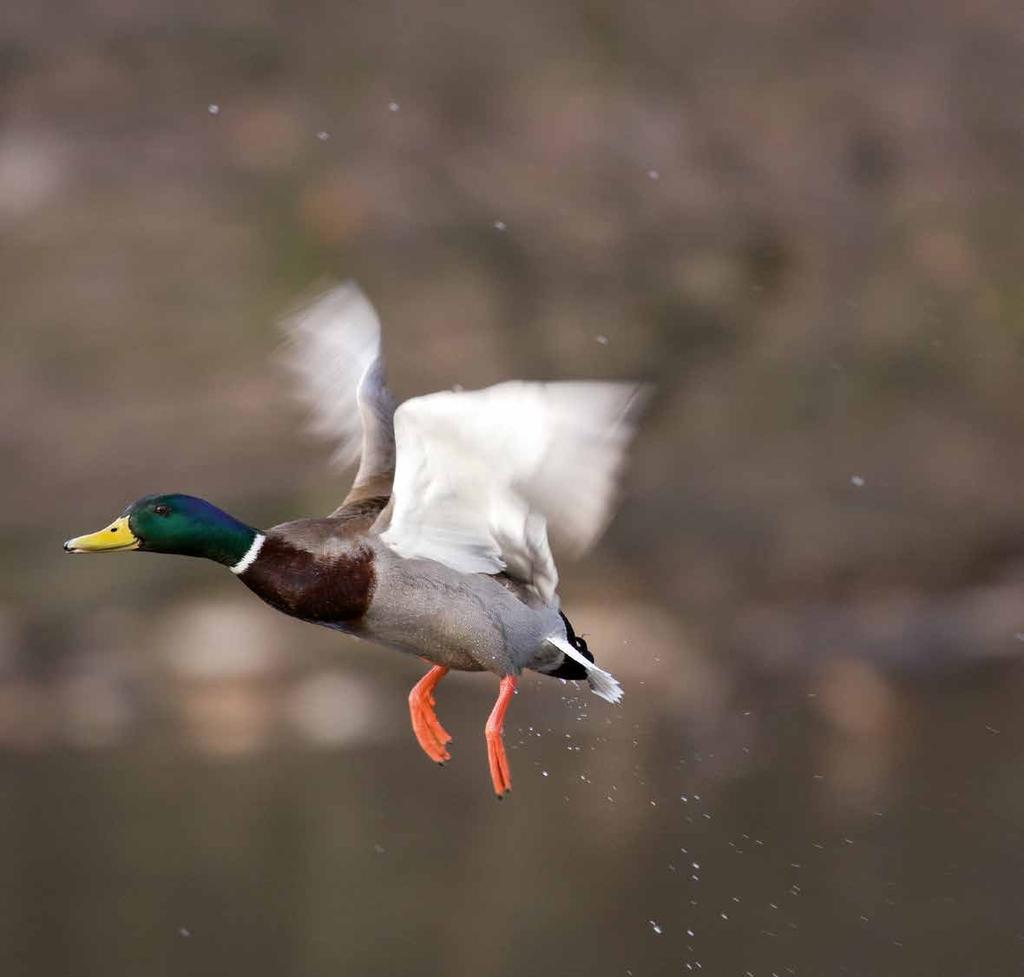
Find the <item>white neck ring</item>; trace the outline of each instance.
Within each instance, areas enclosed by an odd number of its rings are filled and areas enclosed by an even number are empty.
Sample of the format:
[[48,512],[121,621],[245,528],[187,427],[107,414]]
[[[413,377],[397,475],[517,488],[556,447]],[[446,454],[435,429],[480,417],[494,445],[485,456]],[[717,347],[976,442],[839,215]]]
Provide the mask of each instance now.
[[240,575],[250,568],[257,558],[259,554],[266,537],[261,533],[257,533],[250,547],[243,557],[235,564],[229,567],[230,571],[236,575]]

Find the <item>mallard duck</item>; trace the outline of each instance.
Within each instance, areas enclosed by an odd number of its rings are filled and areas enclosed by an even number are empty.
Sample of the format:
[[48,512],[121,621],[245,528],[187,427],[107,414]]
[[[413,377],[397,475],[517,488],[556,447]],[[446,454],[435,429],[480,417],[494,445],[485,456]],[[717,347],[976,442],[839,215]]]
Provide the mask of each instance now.
[[385,381],[377,314],[360,290],[351,282],[331,288],[286,322],[291,359],[320,428],[337,438],[339,464],[359,462],[353,485],[341,505],[327,517],[302,518],[260,531],[202,499],[181,493],[148,495],[132,503],[105,529],[66,541],[68,553],[144,551],[206,558],[222,564],[263,601],[289,615],[417,656],[431,666],[408,695],[413,732],[426,756],[443,765],[451,738],[435,715],[434,689],[449,670],[488,671],[499,677],[497,698],[484,729],[493,790],[500,799],[510,790],[511,780],[502,737],[504,716],[523,668],[562,679],[586,680],[595,694],[614,704],[623,694],[615,678],[600,667],[559,606],[556,569],[548,537],[577,554],[594,542],[607,521],[642,390],[638,384],[614,382],[507,382],[477,391],[445,391],[411,399],[396,407]]

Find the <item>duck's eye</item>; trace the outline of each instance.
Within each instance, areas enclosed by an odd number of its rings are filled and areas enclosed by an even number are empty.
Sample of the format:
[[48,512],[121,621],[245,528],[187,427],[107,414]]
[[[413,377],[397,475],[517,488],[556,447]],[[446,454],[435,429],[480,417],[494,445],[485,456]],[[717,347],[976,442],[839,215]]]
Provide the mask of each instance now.
[[167,516],[170,514],[171,510],[169,506],[165,504],[157,504],[153,509],[154,513],[160,516]]

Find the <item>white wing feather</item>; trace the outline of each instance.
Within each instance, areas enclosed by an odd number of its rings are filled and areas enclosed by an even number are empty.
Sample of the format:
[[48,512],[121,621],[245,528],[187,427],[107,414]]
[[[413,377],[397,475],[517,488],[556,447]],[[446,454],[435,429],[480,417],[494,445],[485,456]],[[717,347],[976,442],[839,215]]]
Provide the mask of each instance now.
[[301,394],[313,410],[313,430],[334,439],[338,445],[332,460],[341,468],[361,459],[354,482],[342,505],[373,496],[386,496],[390,493],[395,455],[393,424],[394,402],[386,384],[380,345],[380,324],[374,307],[354,283],[348,282],[326,291],[284,323],[290,339],[286,360],[299,378]]
[[380,324],[375,309],[355,283],[346,282],[325,292],[283,322],[290,339],[286,353],[286,362],[299,378],[299,392],[313,412],[312,428],[316,433],[334,439],[338,445],[332,459],[341,467],[350,466],[361,454],[363,438],[363,424],[357,395],[362,381],[380,357]]
[[507,573],[530,584],[545,600],[553,601],[558,578],[548,543],[548,532],[571,551],[580,552],[596,540],[609,516],[626,447],[633,431],[630,409],[642,390],[635,384],[592,382],[531,383],[509,382],[475,392],[443,392],[409,400],[395,414],[397,457],[390,524],[381,539],[400,556],[430,558],[463,572]]

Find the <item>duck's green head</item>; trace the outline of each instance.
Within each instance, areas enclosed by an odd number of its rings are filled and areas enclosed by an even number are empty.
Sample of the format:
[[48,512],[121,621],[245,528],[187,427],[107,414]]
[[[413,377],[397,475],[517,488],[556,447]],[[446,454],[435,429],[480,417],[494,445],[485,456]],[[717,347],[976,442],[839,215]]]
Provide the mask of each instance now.
[[68,540],[64,545],[65,550],[72,553],[110,552],[140,550],[207,558],[232,567],[247,554],[257,535],[256,531],[203,499],[183,494],[148,495],[128,506],[121,515],[103,530]]

